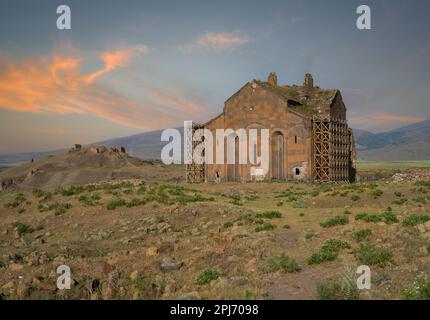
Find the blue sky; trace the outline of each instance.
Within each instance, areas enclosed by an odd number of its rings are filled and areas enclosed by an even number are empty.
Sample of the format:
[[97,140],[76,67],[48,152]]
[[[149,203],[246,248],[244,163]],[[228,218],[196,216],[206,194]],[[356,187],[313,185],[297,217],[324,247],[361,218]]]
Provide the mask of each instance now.
[[[376,131],[382,131],[430,118],[429,94],[430,54],[428,16],[430,5],[428,1],[373,0],[368,2],[348,0],[235,1],[97,1],[57,1],[3,0],[0,4],[0,153],[41,150],[65,147],[73,143],[84,143],[156,129],[181,125],[183,120],[206,120],[222,111],[223,102],[245,83],[255,78],[265,80],[270,71],[276,71],[279,83],[300,84],[306,72],[312,72],[316,85],[325,88],[339,88],[347,105],[350,124],[354,127]],[[372,10],[372,30],[360,31],[356,28],[356,8],[361,4],[368,4]],[[61,4],[69,5],[72,12],[72,30],[60,31],[56,29],[56,7]]]

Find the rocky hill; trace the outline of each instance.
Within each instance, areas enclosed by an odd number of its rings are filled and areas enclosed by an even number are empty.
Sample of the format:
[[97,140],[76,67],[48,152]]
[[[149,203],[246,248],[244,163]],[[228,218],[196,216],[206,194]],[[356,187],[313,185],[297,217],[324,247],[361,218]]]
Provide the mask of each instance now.
[[162,178],[167,179],[180,180],[184,174],[179,168],[177,176],[171,169],[169,174],[165,173],[164,166],[161,162],[145,160],[133,157],[127,154],[124,147],[93,146],[84,148],[78,144],[75,147],[61,154],[47,156],[37,160],[32,160],[28,162],[5,170],[0,173],[0,190],[5,190],[41,188],[50,189],[60,186],[79,185],[117,179],[157,179]]

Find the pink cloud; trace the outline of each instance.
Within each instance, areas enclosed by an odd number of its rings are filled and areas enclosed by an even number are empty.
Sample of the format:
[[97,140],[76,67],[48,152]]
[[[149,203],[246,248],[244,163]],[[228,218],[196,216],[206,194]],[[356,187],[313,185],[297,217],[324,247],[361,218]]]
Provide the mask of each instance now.
[[119,94],[100,84],[95,80],[110,72],[128,65],[135,53],[148,53],[147,47],[139,46],[139,48],[125,49],[102,53],[101,57],[104,62],[104,67],[89,74],[85,74],[80,71],[81,59],[74,57],[67,57],[56,54],[52,57],[45,57],[17,62],[10,59],[0,59],[0,108],[7,109],[19,112],[65,114],[90,114],[128,127],[145,130],[150,130],[176,126],[189,115],[197,111],[204,114],[205,109],[189,99],[174,96],[168,92],[157,88],[151,96],[155,100],[148,103],[133,100]]

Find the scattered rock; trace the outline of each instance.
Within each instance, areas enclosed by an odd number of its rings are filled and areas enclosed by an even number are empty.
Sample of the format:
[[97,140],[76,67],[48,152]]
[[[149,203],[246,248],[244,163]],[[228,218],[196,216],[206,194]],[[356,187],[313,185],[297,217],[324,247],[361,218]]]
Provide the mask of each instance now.
[[158,254],[158,249],[155,247],[149,247],[146,251],[146,256],[149,257],[157,256]]
[[174,271],[178,270],[183,266],[183,262],[177,261],[170,258],[165,258],[161,261],[159,266],[161,271],[166,272]]
[[131,272],[130,276],[129,276],[132,281],[135,281],[139,279],[140,277],[140,272],[138,270],[134,270],[136,271]]
[[179,296],[178,299],[179,300],[200,300],[202,299],[200,295],[197,291],[193,291],[193,292],[186,293]]
[[11,265],[10,263],[8,268],[12,271],[18,271],[23,269],[24,267],[23,265],[15,263],[12,263]]
[[1,287],[4,290],[8,290],[14,288],[15,285],[13,281],[9,281],[11,282],[8,282]]
[[419,224],[418,226],[417,224],[417,228],[420,233],[426,233],[427,229],[426,231],[426,228],[424,224]]

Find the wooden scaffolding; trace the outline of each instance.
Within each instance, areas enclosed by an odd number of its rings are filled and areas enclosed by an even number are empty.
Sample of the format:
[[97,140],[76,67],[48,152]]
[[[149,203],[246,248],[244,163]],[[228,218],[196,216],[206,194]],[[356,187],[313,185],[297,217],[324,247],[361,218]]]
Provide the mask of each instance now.
[[318,117],[314,116],[312,120],[313,157],[313,164],[312,177],[314,181],[323,182],[346,183],[350,183],[351,149],[351,134],[346,121],[327,117]]
[[193,151],[198,144],[202,142],[198,141],[193,141],[192,137],[193,137],[196,130],[205,128],[200,124],[193,123],[192,130],[191,141],[186,141],[184,142],[191,145],[185,146],[188,153],[187,155],[189,159],[193,159],[191,164],[186,164],[186,183],[201,183],[205,182],[205,164],[198,164],[194,163],[193,156]]

